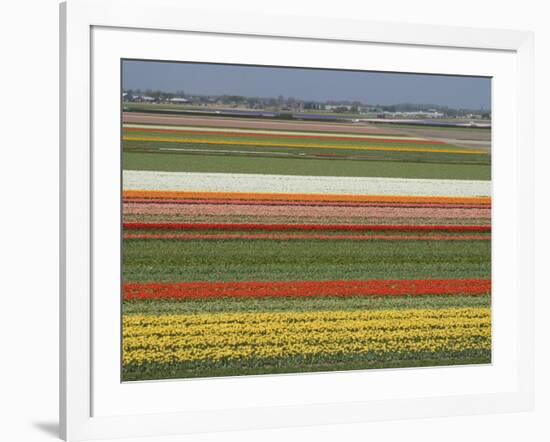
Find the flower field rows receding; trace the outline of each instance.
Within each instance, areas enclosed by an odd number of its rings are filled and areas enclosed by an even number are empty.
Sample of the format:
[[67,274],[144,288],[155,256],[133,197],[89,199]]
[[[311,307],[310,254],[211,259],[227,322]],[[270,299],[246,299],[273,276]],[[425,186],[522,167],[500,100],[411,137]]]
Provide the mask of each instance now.
[[327,127],[330,132],[305,129],[300,131],[213,127],[215,118],[209,126],[167,126],[151,124],[124,124],[122,140],[124,169],[135,171],[220,173],[323,177],[364,177],[478,180],[489,180],[491,175],[490,154],[486,150],[454,145],[444,141],[392,133],[353,133],[349,126]]
[[234,128],[229,131],[227,129],[210,127],[177,127],[172,126],[124,124],[124,134],[143,133],[148,134],[152,133],[157,134],[196,135],[216,135],[226,139],[227,137],[234,138],[244,137],[249,138],[266,138],[272,139],[275,137],[285,139],[309,139],[318,140],[327,139],[333,141],[364,141],[381,140],[380,142],[388,143],[388,142],[421,144],[428,145],[447,145],[443,142],[434,140],[429,140],[419,137],[395,136],[390,135],[335,133],[282,131],[277,131],[275,135],[273,131],[264,130],[236,129]]
[[[430,199],[386,199],[372,195],[364,201],[345,201],[298,196],[291,201],[242,194],[190,193],[161,193],[141,190],[124,192],[123,377],[127,380],[384,367],[476,363],[490,361],[490,203],[486,197]],[[254,216],[255,224],[238,223],[245,216]],[[337,220],[357,220],[355,224],[333,224]],[[274,217],[287,223],[265,223]],[[404,219],[408,224],[383,224]],[[313,224],[299,224],[305,218]],[[423,224],[429,218],[433,224]]]
[[[124,157],[122,216],[123,260],[122,377],[123,381],[178,378],[486,363],[491,362],[491,181],[469,178],[471,169],[491,164],[489,155],[471,150],[470,155],[444,142],[397,136],[232,129],[128,125],[124,130],[123,147],[131,157]],[[326,172],[338,169],[338,174],[265,174],[264,168],[276,167],[277,161],[256,162],[257,149],[276,148],[278,153],[304,156],[286,161],[281,170],[313,170],[314,156],[337,147],[338,153],[379,147],[385,148],[370,158],[324,159]],[[408,180],[397,174],[374,178],[346,172],[388,160],[420,163],[431,172]],[[233,149],[213,171],[210,162],[204,169],[194,170],[195,149],[217,144]],[[456,179],[427,179],[446,170],[445,162],[460,168]],[[260,167],[256,172],[236,173],[233,161],[241,172],[249,165]],[[200,154],[211,160],[221,153],[211,150]],[[178,147],[177,155],[164,151],[170,144]],[[135,171],[127,164],[143,164]]]

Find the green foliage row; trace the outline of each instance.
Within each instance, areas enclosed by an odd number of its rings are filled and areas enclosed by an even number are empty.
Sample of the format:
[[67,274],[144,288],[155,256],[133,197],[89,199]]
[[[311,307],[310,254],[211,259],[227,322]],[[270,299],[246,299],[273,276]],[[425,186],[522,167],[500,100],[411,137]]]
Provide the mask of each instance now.
[[201,300],[142,300],[124,301],[123,306],[123,315],[130,315],[134,314],[145,315],[190,314],[234,312],[257,312],[266,311],[273,312],[296,311],[343,311],[366,310],[409,309],[434,309],[490,307],[491,303],[490,295],[472,296],[436,295],[438,296],[396,296],[301,298],[228,298]]
[[251,375],[354,370],[386,368],[421,367],[475,364],[489,364],[491,360],[491,350],[480,349],[460,352],[434,352],[384,353],[345,354],[328,356],[324,355],[317,355],[313,357],[296,357],[284,359],[249,359],[217,362],[207,361],[189,363],[128,365],[124,366],[122,372],[122,381],[128,381],[158,379],[165,379]]
[[128,170],[138,170],[184,172],[272,174],[289,175],[317,176],[366,177],[381,177],[404,178],[485,180],[491,180],[491,167],[487,164],[478,164],[422,162],[381,159],[374,156],[372,160],[332,159],[308,158],[281,158],[277,156],[253,156],[206,154],[202,153],[192,154],[137,152],[123,151],[123,169]]
[[184,242],[157,240],[125,240],[123,244],[123,277],[125,282],[205,281],[290,280],[386,279],[475,278],[490,278],[490,242],[482,241],[456,242],[440,241],[378,241],[360,242],[336,240],[316,241],[263,241],[235,240],[226,242],[193,240]]

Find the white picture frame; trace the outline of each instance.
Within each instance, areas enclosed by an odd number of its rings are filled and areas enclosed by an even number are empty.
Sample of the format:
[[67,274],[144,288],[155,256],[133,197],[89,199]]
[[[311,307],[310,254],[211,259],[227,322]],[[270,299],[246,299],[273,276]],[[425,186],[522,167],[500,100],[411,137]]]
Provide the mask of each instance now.
[[[60,344],[60,429],[64,440],[165,435],[183,433],[358,422],[376,420],[530,410],[533,405],[533,246],[533,88],[533,36],[531,32],[476,29],[429,25],[418,25],[271,15],[245,15],[222,11],[188,9],[177,0],[70,0],[61,4],[61,142],[60,169],[61,205]],[[210,382],[207,392],[223,391],[229,398],[222,407],[176,406],[170,392],[185,385],[162,382],[130,384],[118,393],[106,380],[109,363],[97,365],[107,354],[97,349],[103,338],[94,331],[94,320],[113,320],[120,312],[105,310],[106,303],[94,302],[94,289],[98,284],[94,263],[103,256],[95,241],[103,233],[96,226],[101,209],[94,205],[94,195],[102,192],[93,178],[105,164],[92,147],[99,137],[107,143],[119,140],[108,131],[97,113],[98,109],[109,111],[109,101],[94,95],[110,75],[108,67],[121,56],[116,48],[128,41],[146,38],[150,43],[142,54],[164,59],[169,52],[155,54],[160,39],[178,39],[184,34],[196,38],[264,39],[268,41],[284,41],[298,52],[301,45],[369,45],[378,49],[404,47],[410,54],[427,50],[460,53],[466,51],[486,53],[486,68],[480,65],[479,72],[491,74],[490,54],[495,54],[495,69],[511,72],[506,78],[515,94],[497,102],[494,110],[503,132],[495,132],[495,145],[502,150],[495,179],[509,197],[500,201],[494,214],[496,224],[505,216],[514,220],[505,227],[511,253],[510,271],[494,272],[494,296],[508,296],[508,318],[512,318],[508,333],[514,344],[505,363],[494,363],[490,370],[503,369],[502,383],[482,389],[472,382],[472,390],[434,397],[412,390],[403,397],[371,397],[358,391],[348,395],[338,394],[338,382],[352,391],[366,373],[322,375],[263,376]],[[230,397],[237,391],[271,389],[304,387],[314,391],[330,378],[331,386],[325,400],[313,395],[292,400],[238,402]],[[137,391],[143,397],[167,399],[164,409],[142,409],[128,404]],[[395,384],[416,382],[416,370],[402,369],[387,371]],[[433,368],[426,374],[444,383],[460,372],[444,368]],[[492,372],[463,367],[460,377],[473,380],[478,376],[494,376]],[[194,380],[190,399],[208,385]],[[386,66],[410,68],[402,59]],[[498,54],[506,54],[506,61],[497,67]],[[505,336],[494,333],[495,345]],[[506,283],[505,273],[513,274],[515,278]],[[508,107],[499,115],[499,102]],[[118,42],[115,34],[127,32]],[[266,63],[270,55],[263,54]]]

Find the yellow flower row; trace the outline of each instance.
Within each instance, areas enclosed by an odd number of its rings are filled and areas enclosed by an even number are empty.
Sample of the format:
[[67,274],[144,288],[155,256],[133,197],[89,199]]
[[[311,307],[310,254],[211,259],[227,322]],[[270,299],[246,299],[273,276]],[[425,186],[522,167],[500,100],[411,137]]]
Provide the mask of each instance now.
[[303,333],[307,332],[318,333],[327,333],[339,331],[358,332],[365,329],[382,332],[404,330],[408,332],[415,331],[419,333],[424,330],[447,329],[451,327],[461,328],[484,327],[488,323],[482,319],[472,319],[456,320],[450,319],[444,321],[440,320],[402,321],[397,322],[393,321],[339,321],[332,323],[326,323],[314,321],[306,324],[267,324],[261,328],[254,324],[243,323],[238,327],[234,325],[210,325],[179,327],[169,326],[151,327],[140,329],[125,330],[123,334],[124,338],[133,338],[153,336],[179,336],[183,333],[187,336],[205,336],[210,330],[215,329],[217,333],[227,335],[246,335],[257,334],[260,329],[264,334],[289,333]]
[[257,333],[259,329],[264,333],[293,332],[297,333],[306,331],[317,332],[326,332],[343,330],[358,331],[366,329],[373,330],[431,330],[436,328],[463,327],[471,327],[480,326],[486,323],[486,317],[455,317],[423,318],[414,317],[408,318],[395,318],[367,319],[353,318],[329,320],[318,318],[311,318],[307,321],[284,321],[262,322],[251,317],[251,321],[231,322],[188,324],[182,323],[151,325],[146,326],[138,324],[133,326],[124,325],[123,337],[132,337],[158,335],[172,336],[179,335],[184,332],[186,336],[202,336],[215,328],[218,333],[231,334],[240,334]]
[[342,342],[351,341],[377,341],[398,340],[457,339],[478,337],[485,338],[490,336],[490,328],[486,323],[475,327],[455,327],[443,329],[425,330],[408,329],[392,330],[373,330],[369,329],[357,330],[332,330],[328,332],[321,330],[309,330],[303,333],[290,332],[278,334],[268,333],[234,333],[230,335],[214,333],[200,335],[152,336],[129,337],[124,339],[124,350],[131,350],[141,348],[181,348],[199,346],[242,346],[250,344],[252,340],[255,345],[291,345],[297,340],[308,343],[327,344],[336,341]]
[[476,349],[490,349],[491,343],[490,309],[486,308],[467,309],[363,311],[248,313],[148,316],[128,316],[124,318],[123,359],[124,364],[137,364],[149,362],[189,362],[205,360],[214,361],[248,358],[270,358],[376,352],[458,351]]
[[257,323],[264,325],[271,323],[311,322],[312,320],[332,322],[342,320],[356,320],[367,321],[371,320],[406,319],[475,318],[484,317],[490,314],[490,308],[450,308],[448,309],[411,309],[387,310],[316,311],[296,312],[292,311],[282,312],[261,312],[249,313],[245,312],[223,313],[186,314],[162,315],[158,316],[150,315],[128,315],[123,318],[123,324],[125,328],[135,326],[180,325],[238,323]]
[[173,139],[157,137],[131,137],[125,136],[122,141],[168,142],[171,143],[184,143],[214,145],[229,145],[252,146],[264,147],[305,148],[335,149],[369,151],[385,151],[408,152],[423,152],[428,153],[432,152],[439,153],[474,154],[486,154],[488,153],[480,150],[452,149],[431,149],[408,147],[363,146],[348,145],[336,145],[316,144],[294,143],[259,142],[241,141],[224,141],[197,139],[189,139],[183,138],[177,139]]

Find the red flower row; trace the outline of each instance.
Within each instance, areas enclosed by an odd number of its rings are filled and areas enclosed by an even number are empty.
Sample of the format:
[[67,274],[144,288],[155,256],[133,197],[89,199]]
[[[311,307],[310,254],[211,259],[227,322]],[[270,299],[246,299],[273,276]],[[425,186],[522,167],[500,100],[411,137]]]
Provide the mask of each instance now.
[[491,232],[491,226],[448,225],[439,226],[425,225],[349,225],[297,224],[254,224],[236,223],[232,224],[210,223],[135,223],[123,223],[123,229],[128,230],[200,230],[249,231],[255,230],[260,231],[391,231],[408,232],[431,231],[462,232]]
[[454,295],[480,295],[489,294],[491,290],[491,281],[478,279],[460,279],[456,280],[380,280],[358,281],[308,281],[290,282],[286,281],[270,282],[195,282],[173,283],[128,283],[123,286],[123,300],[168,299],[180,300],[191,299],[203,299],[228,297],[245,298],[280,297],[338,297],[357,296]]
[[491,204],[432,203],[400,203],[337,201],[281,201],[257,200],[205,199],[187,199],[189,198],[160,199],[125,197],[123,201],[125,203],[171,204],[201,204],[238,205],[284,206],[327,207],[385,207],[408,208],[437,208],[460,209],[491,209]]
[[490,236],[482,235],[374,235],[343,235],[333,234],[329,235],[311,234],[291,234],[271,233],[249,234],[204,234],[182,233],[171,234],[161,233],[130,233],[122,235],[124,240],[131,240],[135,239],[142,240],[156,239],[171,240],[267,240],[285,241],[300,240],[333,240],[366,241],[378,240],[391,241],[420,241],[491,241]]

